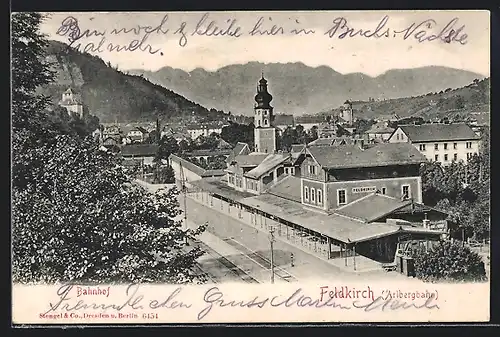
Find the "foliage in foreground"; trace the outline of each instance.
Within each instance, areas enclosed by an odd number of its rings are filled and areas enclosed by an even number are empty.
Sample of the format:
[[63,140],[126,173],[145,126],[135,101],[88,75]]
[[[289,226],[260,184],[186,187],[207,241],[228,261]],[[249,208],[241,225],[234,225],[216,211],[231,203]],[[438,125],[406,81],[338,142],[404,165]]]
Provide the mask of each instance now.
[[440,281],[458,281],[467,282],[482,281],[486,280],[485,266],[479,254],[473,251],[468,247],[456,242],[446,241],[448,242],[442,242],[432,248],[426,252],[419,252],[414,255],[416,277],[425,281],[431,282]]
[[27,283],[45,282],[50,283],[71,281],[100,283],[105,282],[155,282],[184,283],[199,279],[191,272],[196,259],[202,254],[199,248],[185,246],[186,236],[195,236],[204,229],[185,231],[176,219],[180,213],[176,189],[153,195],[135,184],[111,152],[101,150],[91,136],[86,134],[89,129],[86,120],[75,123],[66,119],[63,110],[52,114],[45,110],[50,101],[34,92],[37,87],[51,82],[52,75],[43,59],[43,52],[46,42],[38,31],[42,16],[36,13],[17,13],[12,15],[12,70],[13,74],[12,113],[12,276],[14,282]]
[[13,208],[13,260],[14,280],[22,282],[32,280],[51,282],[63,280],[80,280],[96,282],[140,281],[145,282],[188,282],[194,279],[189,272],[191,266],[202,253],[198,248],[187,250],[184,243],[186,235],[197,235],[196,231],[188,234],[175,219],[181,213],[177,199],[178,192],[174,189],[152,195],[131,183],[121,167],[115,164],[113,155],[98,151],[91,143],[79,144],[69,136],[60,136],[57,143],[36,149],[37,157],[45,161],[45,167],[38,172],[36,183],[23,190],[14,189]]

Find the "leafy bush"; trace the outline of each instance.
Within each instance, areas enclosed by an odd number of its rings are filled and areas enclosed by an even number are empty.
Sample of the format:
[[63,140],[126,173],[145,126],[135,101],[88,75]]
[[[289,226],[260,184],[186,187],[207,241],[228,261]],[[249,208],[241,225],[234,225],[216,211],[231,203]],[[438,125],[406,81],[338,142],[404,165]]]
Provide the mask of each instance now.
[[414,255],[416,277],[425,281],[430,282],[443,280],[462,281],[482,281],[486,280],[486,276],[485,267],[480,255],[469,248],[458,243],[442,242],[426,252],[420,252]]
[[170,165],[166,166],[162,166],[161,164],[155,164],[154,168],[153,169],[153,183],[156,184],[163,184],[174,183],[175,181],[175,174],[173,169]]

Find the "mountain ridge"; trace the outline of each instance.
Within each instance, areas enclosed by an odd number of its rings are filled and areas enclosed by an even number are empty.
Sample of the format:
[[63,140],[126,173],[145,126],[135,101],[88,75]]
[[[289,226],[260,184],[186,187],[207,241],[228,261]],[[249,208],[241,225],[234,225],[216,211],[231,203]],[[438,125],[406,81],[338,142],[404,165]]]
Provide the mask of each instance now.
[[342,74],[325,65],[310,67],[301,62],[277,63],[264,63],[253,61],[243,64],[233,64],[222,67],[215,71],[208,71],[202,68],[197,68],[189,72],[167,66],[153,72],[140,69],[129,69],[130,74],[142,75],[152,82],[166,87],[205,106],[238,114],[251,115],[253,111],[253,98],[258,80],[262,71],[269,82],[269,91],[274,96],[273,104],[277,112],[296,115],[311,114],[337,107],[346,100],[386,99],[416,96],[449,88],[457,88],[467,85],[475,79],[483,79],[482,75],[468,71],[438,66],[430,66],[407,69],[391,69],[375,77],[359,72]]
[[69,87],[73,88],[81,95],[84,106],[91,114],[97,116],[101,122],[114,122],[153,120],[158,117],[162,120],[195,115],[199,117],[222,114],[222,111],[210,111],[201,105],[192,101],[173,91],[157,84],[151,83],[141,76],[132,74],[113,68],[109,62],[107,64],[99,57],[77,51],[58,41],[49,41],[46,51],[46,61],[50,63],[52,68],[55,72],[55,81],[39,89],[40,93],[51,97],[54,105],[60,100],[63,92]]

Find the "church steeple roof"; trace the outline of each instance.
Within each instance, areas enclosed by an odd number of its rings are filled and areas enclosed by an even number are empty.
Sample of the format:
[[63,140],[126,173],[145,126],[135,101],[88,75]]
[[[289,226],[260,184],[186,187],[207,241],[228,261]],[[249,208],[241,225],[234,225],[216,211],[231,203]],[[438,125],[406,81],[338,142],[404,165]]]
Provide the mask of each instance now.
[[271,102],[273,98],[271,94],[267,91],[267,81],[264,77],[264,75],[262,71],[262,76],[257,87],[257,93],[255,97],[255,101],[257,102],[257,108],[270,108],[270,102]]

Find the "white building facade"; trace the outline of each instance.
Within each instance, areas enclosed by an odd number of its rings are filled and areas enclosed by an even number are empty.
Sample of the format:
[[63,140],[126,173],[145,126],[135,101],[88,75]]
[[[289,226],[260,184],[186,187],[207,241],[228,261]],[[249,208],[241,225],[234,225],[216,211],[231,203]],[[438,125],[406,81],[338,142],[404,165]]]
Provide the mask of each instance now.
[[472,129],[467,124],[439,124],[410,125],[402,125],[398,127],[390,137],[388,141],[392,143],[408,142],[415,146],[428,160],[439,162],[445,166],[455,162],[462,161],[466,163],[475,154],[479,153],[480,139]]

